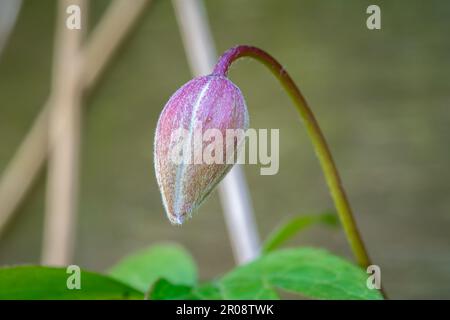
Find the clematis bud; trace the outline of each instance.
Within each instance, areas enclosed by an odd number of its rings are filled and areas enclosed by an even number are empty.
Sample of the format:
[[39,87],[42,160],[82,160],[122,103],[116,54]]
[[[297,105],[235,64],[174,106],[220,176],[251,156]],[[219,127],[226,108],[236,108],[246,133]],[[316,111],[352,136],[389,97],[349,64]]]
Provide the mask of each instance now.
[[154,145],[154,161],[157,180],[161,193],[164,206],[169,220],[175,224],[180,224],[195,211],[231,168],[234,162],[229,160],[235,157],[242,141],[242,136],[234,135],[232,143],[228,143],[227,132],[239,130],[242,132],[248,128],[248,111],[241,91],[226,76],[214,74],[193,79],[184,85],[174,93],[165,106],[159,118],[156,130]]

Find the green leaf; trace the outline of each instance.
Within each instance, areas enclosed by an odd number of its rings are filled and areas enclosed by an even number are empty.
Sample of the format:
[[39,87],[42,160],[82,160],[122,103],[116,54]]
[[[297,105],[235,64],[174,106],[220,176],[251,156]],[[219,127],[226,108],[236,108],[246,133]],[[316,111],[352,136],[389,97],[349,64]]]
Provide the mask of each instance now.
[[165,279],[158,279],[154,284],[150,291],[149,298],[152,300],[216,300],[222,300],[223,298],[218,287],[216,283],[212,282],[208,282],[204,284],[194,287],[182,285],[177,285],[170,282]]
[[371,290],[367,288],[366,283],[368,276],[363,270],[347,261],[322,250],[310,248],[301,248],[299,249],[289,249],[271,252],[251,263],[237,268],[223,277],[218,283],[221,293],[225,299],[272,299],[277,298],[275,288],[299,294],[306,297],[321,299],[382,299],[379,290]]
[[219,283],[220,291],[224,300],[277,300],[279,297],[273,286],[269,283],[265,277],[260,274],[252,274],[246,273],[245,267],[243,270],[239,267],[223,278]]
[[151,290],[149,297],[152,300],[191,300],[195,298],[192,292],[193,288],[190,286],[181,285],[177,285],[173,284],[165,279],[158,279],[154,284]]
[[223,300],[223,297],[218,286],[216,282],[208,282],[196,287],[193,288],[193,294],[196,299],[201,300]]
[[197,270],[194,261],[187,251],[180,246],[175,244],[165,244],[163,245],[156,245],[133,254],[125,258],[110,269],[109,273],[112,277],[125,283],[141,291],[146,292],[154,282],[161,278],[166,279],[172,283],[191,286],[197,283]]
[[0,268],[0,300],[5,299],[143,299],[144,294],[130,287],[125,284],[106,276],[87,271],[81,270],[80,277],[81,289],[68,289],[67,282],[72,273],[67,273],[65,268],[57,268],[37,266],[18,266],[16,267],[10,267]]
[[330,226],[338,226],[338,220],[336,214],[332,213],[325,213],[318,215],[310,215],[295,217],[291,219],[284,223],[272,232],[264,243],[263,245],[262,252],[265,253],[272,251],[280,246],[299,232],[311,226],[319,223],[324,224]]

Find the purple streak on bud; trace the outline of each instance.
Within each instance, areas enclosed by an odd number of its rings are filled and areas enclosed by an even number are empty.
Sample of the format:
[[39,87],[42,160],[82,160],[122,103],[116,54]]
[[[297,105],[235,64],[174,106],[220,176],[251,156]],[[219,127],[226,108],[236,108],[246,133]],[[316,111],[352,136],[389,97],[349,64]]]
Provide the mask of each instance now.
[[[233,164],[227,164],[226,160],[232,153],[237,152],[237,144],[227,152],[225,145],[226,138],[225,134],[227,129],[241,129],[246,130],[248,126],[248,111],[241,91],[227,78],[221,75],[210,75],[193,79],[184,85],[174,93],[162,111],[157,125],[154,144],[154,160],[156,175],[166,213],[170,221],[175,224],[180,224],[193,213],[231,168]],[[194,162],[195,147],[191,149],[191,163],[177,163],[170,157],[174,146],[173,133],[181,128],[188,134],[184,141],[190,146],[195,145],[197,129],[203,134],[207,129],[218,129],[222,133],[223,143],[223,156],[224,160],[220,163],[207,164]],[[205,146],[214,142],[201,140],[201,147],[203,151]]]

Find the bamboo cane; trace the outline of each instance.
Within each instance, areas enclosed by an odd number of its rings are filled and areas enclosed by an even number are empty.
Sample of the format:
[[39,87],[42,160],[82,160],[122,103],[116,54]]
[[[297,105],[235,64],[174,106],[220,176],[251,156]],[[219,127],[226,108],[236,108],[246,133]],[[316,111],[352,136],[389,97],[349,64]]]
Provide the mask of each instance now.
[[[256,226],[250,197],[244,174],[241,167],[236,164],[233,168],[219,185],[219,193],[231,243],[236,262],[240,264],[247,262],[255,258],[259,253],[259,238]],[[172,0],[175,10],[186,53],[192,73],[197,76],[211,73],[216,61],[217,56],[210,29],[207,19],[205,9],[201,0]]]
[[[53,66],[53,73],[51,96],[52,106],[49,110],[49,144],[50,150],[47,180],[46,211],[44,222],[44,236],[42,252],[42,263],[48,265],[66,265],[70,263],[73,257],[77,207],[78,183],[78,174],[81,127],[81,102],[82,90],[78,73],[82,62],[80,54],[84,31],[87,27],[86,17],[87,13],[87,0],[60,0],[58,8],[57,30]],[[71,5],[79,8],[80,29],[69,29],[65,20],[69,18],[66,11]]]
[[[0,236],[3,232],[38,175],[47,157],[48,149],[47,129],[48,123],[48,110],[52,105],[49,97],[22,143],[4,171],[0,181]],[[116,0],[110,6],[92,33],[82,51],[84,65],[80,74],[83,79],[80,83],[87,89],[91,89],[98,81],[114,54],[126,38],[151,0]]]

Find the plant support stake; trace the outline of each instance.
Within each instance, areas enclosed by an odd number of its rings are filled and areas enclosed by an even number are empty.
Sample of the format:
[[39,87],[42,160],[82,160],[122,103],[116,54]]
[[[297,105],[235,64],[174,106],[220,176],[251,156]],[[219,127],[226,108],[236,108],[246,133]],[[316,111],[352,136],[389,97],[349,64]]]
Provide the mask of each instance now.
[[[251,261],[259,255],[259,250],[260,242],[251,201],[250,195],[243,170],[240,166],[235,166],[228,174],[219,186],[219,194],[235,260],[239,264],[245,263]],[[213,68],[217,58],[216,52],[209,25],[207,19],[206,12],[202,0],[173,0],[174,7],[187,57],[192,73],[197,76],[202,75],[209,74]]]

